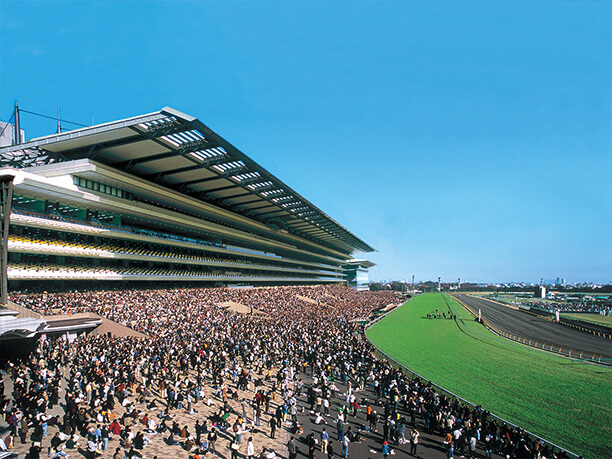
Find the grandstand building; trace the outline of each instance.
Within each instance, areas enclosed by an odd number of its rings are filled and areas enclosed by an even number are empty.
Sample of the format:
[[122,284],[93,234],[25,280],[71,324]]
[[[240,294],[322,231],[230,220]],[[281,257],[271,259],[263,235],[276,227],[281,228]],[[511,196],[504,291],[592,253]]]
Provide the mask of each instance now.
[[55,285],[66,287],[86,284],[109,288],[108,280],[130,288],[138,283],[184,283],[210,286],[344,283],[348,281],[347,264],[355,252],[367,253],[375,250],[195,118],[167,107],[158,112],[35,139],[24,143],[0,148],[0,183],[2,190],[2,251],[3,297],[8,290]]
[[376,265],[368,260],[357,260],[353,259],[348,261],[343,266],[346,275],[347,285],[356,290],[361,291],[369,290],[369,283],[368,268]]

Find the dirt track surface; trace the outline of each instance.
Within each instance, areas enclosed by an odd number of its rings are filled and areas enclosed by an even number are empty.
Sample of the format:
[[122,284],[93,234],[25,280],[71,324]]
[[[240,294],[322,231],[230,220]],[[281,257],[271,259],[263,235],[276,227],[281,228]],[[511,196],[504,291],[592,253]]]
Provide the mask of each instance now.
[[585,332],[540,318],[521,310],[517,310],[493,301],[469,295],[460,294],[455,296],[478,315],[479,308],[482,313],[482,319],[496,328],[521,337],[549,344],[567,349],[571,349],[577,353],[583,352],[584,356],[601,355],[603,359],[612,359],[612,340],[597,336],[591,333]]

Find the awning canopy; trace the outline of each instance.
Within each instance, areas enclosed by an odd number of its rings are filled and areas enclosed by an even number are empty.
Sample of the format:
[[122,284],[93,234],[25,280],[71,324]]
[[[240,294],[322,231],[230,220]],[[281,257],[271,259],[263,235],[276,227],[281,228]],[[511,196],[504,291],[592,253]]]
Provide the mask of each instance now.
[[252,160],[197,119],[168,107],[159,112],[35,139],[24,144],[0,149],[0,163],[17,167],[24,167],[88,158],[138,177],[261,222],[272,228],[289,232],[347,253],[356,251],[370,252],[375,250]]

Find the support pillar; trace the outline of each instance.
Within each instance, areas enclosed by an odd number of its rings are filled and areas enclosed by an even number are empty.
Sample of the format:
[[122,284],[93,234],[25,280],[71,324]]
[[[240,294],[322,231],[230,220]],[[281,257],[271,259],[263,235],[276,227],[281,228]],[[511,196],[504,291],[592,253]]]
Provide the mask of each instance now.
[[12,176],[0,177],[0,227],[1,231],[0,240],[1,245],[0,264],[0,274],[1,278],[0,287],[0,305],[6,305],[8,298],[8,248],[9,230],[11,209],[14,186]]

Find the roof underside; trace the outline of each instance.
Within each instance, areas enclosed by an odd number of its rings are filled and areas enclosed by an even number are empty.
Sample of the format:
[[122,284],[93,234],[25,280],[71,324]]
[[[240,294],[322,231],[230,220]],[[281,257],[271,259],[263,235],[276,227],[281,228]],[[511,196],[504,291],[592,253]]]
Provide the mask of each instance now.
[[370,252],[375,250],[309,202],[198,120],[166,106],[160,112],[36,139],[21,145],[0,149],[0,162],[20,168],[57,162],[88,158],[154,183],[199,199],[265,224],[272,228],[286,231],[348,253],[355,251]]

